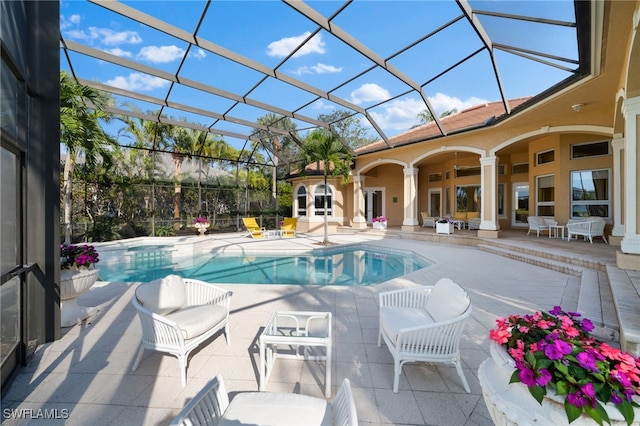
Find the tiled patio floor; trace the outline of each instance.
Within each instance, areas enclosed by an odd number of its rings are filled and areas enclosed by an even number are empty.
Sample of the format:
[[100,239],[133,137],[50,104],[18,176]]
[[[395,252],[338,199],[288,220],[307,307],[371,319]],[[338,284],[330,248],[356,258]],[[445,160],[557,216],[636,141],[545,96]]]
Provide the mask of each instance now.
[[[473,247],[390,238],[372,233],[331,235],[332,242],[346,243],[366,240],[369,244],[414,250],[433,261],[432,265],[418,272],[372,287],[335,287],[268,285],[221,285],[233,291],[231,322],[231,346],[221,334],[189,358],[187,387],[181,388],[178,362],[175,357],[147,351],[137,371],[130,372],[141,334],[140,325],[130,301],[136,284],[98,282],[80,301],[86,305],[105,304],[99,313],[89,322],[65,329],[60,340],[39,347],[30,364],[20,372],[2,399],[3,424],[134,425],[167,425],[186,402],[216,374],[222,374],[229,392],[256,391],[258,387],[258,361],[257,336],[273,310],[306,310],[329,311],[334,314],[333,394],[345,376],[351,380],[360,423],[366,425],[492,425],[477,378],[477,368],[489,355],[488,332],[497,316],[549,308],[566,302],[574,309],[568,290],[574,286],[576,277],[487,253]],[[380,290],[435,283],[440,277],[449,277],[469,291],[474,309],[461,342],[464,371],[471,388],[471,394],[465,392],[453,367],[421,364],[405,364],[398,395],[392,392],[393,370],[392,358],[385,346],[377,347],[378,306],[377,295]],[[299,393],[323,397],[323,367],[315,362],[278,361],[267,390]],[[550,241],[518,233],[511,237],[518,244],[557,244],[557,250],[576,250],[580,256],[589,256],[615,262],[615,247],[596,243]],[[215,246],[245,244],[270,250],[280,250],[289,247],[315,247],[321,236],[272,241],[252,241],[239,234],[213,235]],[[39,409],[47,410],[67,419],[19,421],[7,418],[6,409],[29,410],[36,416]]]

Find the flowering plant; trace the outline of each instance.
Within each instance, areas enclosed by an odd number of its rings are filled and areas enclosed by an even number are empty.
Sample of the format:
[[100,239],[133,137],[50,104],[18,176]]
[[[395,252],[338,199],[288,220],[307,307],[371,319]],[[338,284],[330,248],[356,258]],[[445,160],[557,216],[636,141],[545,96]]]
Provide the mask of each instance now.
[[442,224],[448,224],[446,223],[453,224],[453,221],[449,219],[441,219],[436,222]]
[[630,426],[634,419],[634,407],[640,407],[635,399],[640,393],[640,359],[596,339],[589,334],[595,328],[590,320],[575,312],[565,312],[556,305],[550,312],[536,312],[532,315],[514,315],[496,320],[497,328],[489,331],[490,339],[505,347],[515,362],[515,370],[509,383],[520,382],[527,386],[532,396],[541,404],[548,387],[555,390],[555,394],[564,398],[564,407],[569,423],[584,413],[601,425],[603,421],[611,423],[602,403],[613,403]]
[[99,262],[99,256],[93,245],[75,245],[63,244],[60,246],[61,254],[61,269],[69,269],[73,267],[83,267],[87,268],[94,264]]
[[386,222],[387,220],[387,218],[383,216],[377,216],[379,217],[375,217],[371,220],[374,222]]
[[208,219],[205,217],[196,217],[194,220],[194,224],[196,225],[200,224],[204,224],[208,225],[209,223]]

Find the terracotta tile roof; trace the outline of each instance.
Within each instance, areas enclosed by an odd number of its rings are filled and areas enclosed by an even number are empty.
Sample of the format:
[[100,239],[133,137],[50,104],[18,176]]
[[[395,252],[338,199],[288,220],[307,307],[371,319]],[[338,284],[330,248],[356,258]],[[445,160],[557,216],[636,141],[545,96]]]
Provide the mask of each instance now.
[[[440,118],[440,121],[447,134],[455,133],[467,129],[478,127],[506,115],[503,103],[499,101],[474,106],[452,115]],[[392,147],[396,147],[433,138],[442,135],[435,121],[432,121],[409,130],[389,138]],[[382,140],[370,144],[362,147],[355,150],[356,154],[362,154],[388,148],[386,143]],[[532,97],[522,97],[508,101],[511,111]]]

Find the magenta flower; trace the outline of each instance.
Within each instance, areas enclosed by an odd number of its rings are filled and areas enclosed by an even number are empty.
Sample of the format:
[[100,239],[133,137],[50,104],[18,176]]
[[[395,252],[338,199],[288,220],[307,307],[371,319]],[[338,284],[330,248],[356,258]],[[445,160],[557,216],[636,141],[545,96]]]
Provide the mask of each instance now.
[[598,370],[595,357],[591,354],[587,352],[580,352],[576,357],[581,367],[594,372],[597,372]]
[[593,383],[589,382],[581,386],[581,390],[587,398],[595,398],[596,394],[595,393],[595,389]]
[[535,373],[532,369],[528,368],[524,368],[520,369],[518,376],[520,381],[524,384],[529,387],[532,387],[536,385],[536,382]]
[[562,340],[558,339],[553,342],[553,343],[546,346],[544,350],[547,357],[551,360],[557,360],[562,358],[566,355],[571,353],[572,349],[570,345],[566,342]]
[[613,404],[618,404],[622,403],[623,400],[622,399],[617,393],[612,393],[610,400]]
[[548,312],[552,315],[557,316],[562,313],[562,310],[560,306],[555,306]]
[[594,326],[592,322],[589,319],[585,318],[580,322],[580,326],[587,332],[590,332],[594,330]]
[[551,381],[552,377],[551,373],[546,369],[543,368],[538,371],[538,376],[536,380],[537,385],[541,386],[545,386]]
[[579,391],[575,393],[569,393],[566,398],[569,403],[579,408],[589,404],[587,400],[584,396],[582,392]]

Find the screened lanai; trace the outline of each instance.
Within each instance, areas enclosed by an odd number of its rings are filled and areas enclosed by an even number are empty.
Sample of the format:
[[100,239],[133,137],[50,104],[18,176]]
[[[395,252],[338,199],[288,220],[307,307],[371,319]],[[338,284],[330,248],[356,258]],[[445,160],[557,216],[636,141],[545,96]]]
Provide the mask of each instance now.
[[[151,233],[177,221],[185,224],[200,213],[216,219],[222,226],[233,225],[241,215],[267,214],[272,221],[291,214],[291,193],[284,180],[295,169],[301,144],[313,129],[331,129],[350,150],[375,142],[383,150],[392,148],[389,138],[428,122],[435,122],[438,132],[429,138],[446,137],[452,130],[440,118],[477,104],[500,101],[502,109],[492,122],[505,118],[542,99],[590,72],[589,42],[590,24],[589,7],[582,2],[496,2],[444,0],[440,1],[374,2],[369,1],[277,2],[190,1],[176,2],[127,1],[82,1],[60,2],[60,67],[78,83],[106,92],[112,99],[104,111],[114,116],[103,128],[118,141],[118,165],[106,180],[86,170],[84,176],[74,176],[74,209],[80,229],[93,219],[82,212],[111,217],[126,214],[151,224]],[[181,143],[180,138],[162,138],[162,128],[183,128],[196,143]],[[133,132],[131,123],[147,130],[146,140]],[[524,105],[511,105],[510,98],[533,97]],[[208,144],[197,143],[198,138],[209,140]]]

